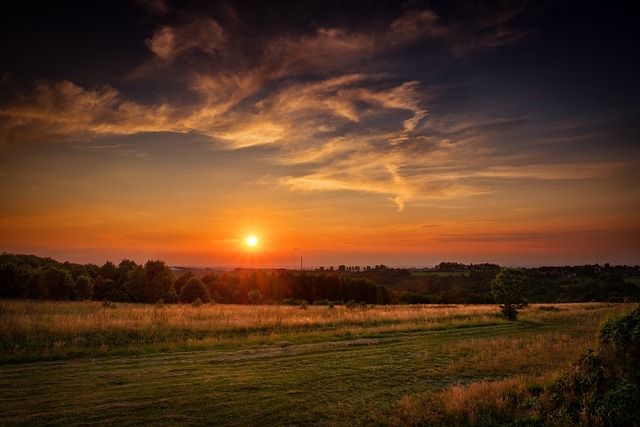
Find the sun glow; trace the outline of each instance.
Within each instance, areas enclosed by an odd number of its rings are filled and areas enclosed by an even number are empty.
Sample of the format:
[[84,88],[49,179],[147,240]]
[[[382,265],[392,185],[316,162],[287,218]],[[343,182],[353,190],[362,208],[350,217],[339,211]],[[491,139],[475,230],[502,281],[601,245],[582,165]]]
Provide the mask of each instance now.
[[253,236],[248,236],[245,240],[245,244],[250,247],[254,247],[257,246],[258,242],[258,241],[257,237]]

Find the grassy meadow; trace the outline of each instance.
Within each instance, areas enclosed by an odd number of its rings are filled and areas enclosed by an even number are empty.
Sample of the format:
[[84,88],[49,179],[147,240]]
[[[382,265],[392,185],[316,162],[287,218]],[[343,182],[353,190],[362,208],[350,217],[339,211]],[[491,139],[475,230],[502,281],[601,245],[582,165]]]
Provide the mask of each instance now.
[[549,380],[568,367],[582,352],[595,346],[598,327],[604,319],[630,309],[622,304],[576,304],[534,305],[522,311],[519,322],[508,322],[498,316],[495,305],[439,305],[347,307],[308,306],[170,305],[103,304],[96,302],[48,302],[0,300],[0,416],[3,425],[59,425],[82,424],[152,425],[418,425],[429,405],[464,405],[471,394],[490,395],[491,390]]

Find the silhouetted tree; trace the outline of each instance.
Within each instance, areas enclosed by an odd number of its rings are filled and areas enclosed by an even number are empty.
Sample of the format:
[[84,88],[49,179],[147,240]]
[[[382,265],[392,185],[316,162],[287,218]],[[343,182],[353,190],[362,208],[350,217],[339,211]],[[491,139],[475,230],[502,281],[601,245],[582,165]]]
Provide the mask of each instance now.
[[114,263],[110,261],[107,261],[104,265],[99,268],[98,274],[99,274],[105,279],[109,279],[115,281],[117,277],[118,270]]
[[210,301],[211,297],[207,289],[200,279],[193,276],[182,286],[181,291],[179,295],[179,300],[182,302],[193,302],[199,299],[200,301],[205,303]]
[[18,265],[14,262],[11,261],[0,264],[0,297],[17,298],[25,298],[27,293],[26,285],[29,279],[29,269]]
[[522,269],[508,268],[502,268],[491,283],[491,287],[495,302],[500,305],[501,310],[503,314],[508,320],[513,321],[517,320],[518,312],[517,310],[523,308],[527,305],[525,298],[527,290],[527,277]]
[[145,263],[144,267],[137,266],[130,271],[125,287],[127,291],[136,302],[142,302],[153,303],[161,300],[167,302],[173,302],[177,299],[173,285],[173,274],[168,266],[162,261],[154,261],[150,260]]
[[188,270],[179,275],[177,279],[175,280],[174,285],[175,290],[176,294],[180,295],[183,287],[184,287],[189,280],[196,277],[194,273],[192,271]]
[[134,261],[126,259],[123,259],[120,263],[117,268],[117,272],[116,277],[114,280],[118,288],[123,289],[129,273],[129,272],[138,265]]
[[59,267],[49,266],[44,269],[42,276],[43,281],[44,279],[44,284],[48,291],[48,298],[55,300],[71,300],[75,299],[74,283],[69,272]]
[[94,285],[93,281],[90,276],[85,275],[81,275],[76,279],[75,286],[75,292],[77,299],[82,300],[88,300],[92,298],[93,294]]

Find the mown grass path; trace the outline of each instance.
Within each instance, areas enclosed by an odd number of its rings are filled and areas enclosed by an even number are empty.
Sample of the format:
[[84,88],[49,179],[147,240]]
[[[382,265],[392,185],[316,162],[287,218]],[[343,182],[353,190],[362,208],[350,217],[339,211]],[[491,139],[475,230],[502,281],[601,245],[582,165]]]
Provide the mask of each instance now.
[[281,342],[273,345],[224,351],[199,351],[135,357],[116,357],[0,366],[0,403],[2,423],[6,425],[35,425],[102,424],[135,425],[148,424],[235,425],[383,424],[386,416],[399,399],[407,394],[436,389],[465,380],[446,368],[457,360],[448,350],[450,345],[470,338],[481,339],[500,335],[531,334],[542,327],[504,324],[451,330],[404,333],[378,339],[362,339],[297,345]]
[[421,328],[411,324],[404,329],[379,330],[337,339],[298,336],[290,342],[279,338],[266,343],[242,342],[192,351],[159,352],[141,355],[68,358],[57,361],[42,361],[0,364],[0,424],[5,425],[261,425],[385,425],[402,397],[426,391],[436,391],[450,386],[479,380],[511,377],[519,373],[535,375],[565,367],[593,342],[593,332],[608,309],[603,308],[546,313],[538,312],[518,324],[500,321],[438,329]]

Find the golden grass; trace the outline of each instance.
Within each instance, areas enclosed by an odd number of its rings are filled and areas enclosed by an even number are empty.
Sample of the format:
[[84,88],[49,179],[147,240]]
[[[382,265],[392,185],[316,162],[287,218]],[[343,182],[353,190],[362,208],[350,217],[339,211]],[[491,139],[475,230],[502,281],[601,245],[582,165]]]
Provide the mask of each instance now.
[[473,321],[495,320],[495,307],[487,306],[435,305],[395,306],[373,306],[366,308],[348,308],[341,306],[330,308],[323,306],[308,306],[306,310],[296,306],[265,305],[257,306],[213,304],[195,307],[190,305],[168,305],[160,306],[137,304],[117,304],[115,308],[105,308],[98,302],[0,301],[0,319],[5,323],[21,329],[39,328],[54,331],[67,331],[80,332],[88,330],[116,328],[142,328],[162,322],[173,327],[195,329],[228,328],[243,328],[345,324],[364,324],[372,322],[412,322],[417,325],[449,323],[460,323]]
[[[499,420],[506,422],[513,419],[515,411],[520,418],[527,417],[536,419],[538,407],[542,402],[533,400],[545,386],[551,383],[559,375],[559,371],[550,371],[541,376],[519,375],[507,379],[495,381],[484,380],[465,385],[456,385],[437,393],[429,392],[405,397],[400,400],[396,417],[389,424],[399,426],[426,425],[434,426],[447,425],[486,425]],[[514,402],[530,402],[530,406],[526,404],[514,408]]]
[[[535,417],[542,387],[586,348],[593,347],[599,325],[608,315],[626,310],[623,304],[568,304],[532,306],[522,311],[519,323],[508,322],[499,316],[497,306],[442,305],[347,307],[308,306],[307,310],[292,306],[164,305],[117,304],[114,309],[95,302],[0,301],[0,364],[4,390],[23,390],[24,404],[6,397],[3,403],[14,420],[23,420],[23,414],[33,414],[32,424],[70,424],[87,422],[87,399],[94,393],[93,406],[109,400],[113,407],[100,406],[105,413],[92,415],[96,423],[104,419],[125,420],[134,425],[140,411],[128,408],[132,401],[143,403],[143,416],[157,418],[157,404],[166,405],[162,411],[193,420],[192,424],[247,425],[287,423],[307,426],[320,417],[325,425],[488,425],[486,419],[508,425],[514,402],[532,402],[515,408],[522,415]],[[43,378],[57,390],[68,390],[53,397],[41,384]],[[82,389],[83,401],[77,403],[77,392]],[[156,399],[169,393],[172,399]],[[42,404],[32,406],[39,396]]]
[[[391,420],[391,425],[470,425],[492,425],[498,422],[508,423],[516,417],[540,422],[540,408],[548,403],[540,392],[569,368],[586,349],[597,347],[597,331],[604,320],[613,315],[627,311],[630,307],[620,304],[590,304],[563,304],[553,305],[558,311],[548,310],[549,304],[542,311],[539,306],[532,306],[521,315],[524,321],[558,326],[527,335],[475,338],[448,344],[448,351],[453,362],[445,368],[448,372],[461,378],[460,383],[437,392],[420,393],[406,396],[400,400],[396,415]],[[475,381],[479,377],[496,379]],[[471,378],[471,382],[465,383],[464,378]]]
[[[0,304],[0,356],[51,354],[61,349],[81,352],[85,349],[112,349],[116,347],[136,347],[153,344],[193,347],[215,344],[236,343],[240,340],[256,343],[262,340],[295,339],[296,334],[303,336],[305,340],[323,340],[343,337],[498,324],[506,322],[498,316],[496,307],[488,305],[424,305],[378,306],[348,308],[344,306],[309,306],[305,309],[295,306],[264,305],[259,306],[208,304],[199,306],[185,305],[164,305],[118,304],[114,307],[104,307],[100,302],[67,302],[2,300]],[[574,304],[561,306],[560,311],[539,310],[534,306],[525,311],[521,317],[525,322],[557,322],[559,317],[566,317],[567,321],[580,322],[582,328],[600,319],[609,306],[604,304]],[[522,346],[522,352],[534,351],[545,342],[523,343],[508,339],[497,338],[493,341],[480,343],[470,342],[463,347],[452,351],[470,354],[468,358],[459,361],[455,368],[464,371],[467,367],[487,358],[477,351],[478,346],[495,355],[504,346]],[[558,334],[544,338],[557,342],[571,342],[564,335]],[[497,356],[492,363],[497,368],[503,362]]]

